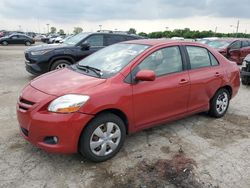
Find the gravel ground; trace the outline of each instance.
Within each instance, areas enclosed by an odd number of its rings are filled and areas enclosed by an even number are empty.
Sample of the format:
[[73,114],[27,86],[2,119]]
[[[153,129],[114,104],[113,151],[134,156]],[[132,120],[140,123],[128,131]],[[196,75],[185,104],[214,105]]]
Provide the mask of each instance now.
[[241,86],[239,93],[231,102],[227,115],[221,119],[214,119],[209,117],[205,114],[200,114],[128,136],[122,149],[117,156],[106,162],[96,164],[87,161],[78,154],[72,155],[50,154],[39,149],[26,142],[19,134],[18,123],[16,119],[15,106],[18,95],[23,86],[29,82],[34,77],[25,71],[24,64],[24,46],[0,46],[0,101],[1,105],[0,116],[0,187],[89,187],[143,187],[147,188],[156,187],[168,187],[173,188],[177,187],[196,188],[211,187],[230,188],[250,188],[250,87]]

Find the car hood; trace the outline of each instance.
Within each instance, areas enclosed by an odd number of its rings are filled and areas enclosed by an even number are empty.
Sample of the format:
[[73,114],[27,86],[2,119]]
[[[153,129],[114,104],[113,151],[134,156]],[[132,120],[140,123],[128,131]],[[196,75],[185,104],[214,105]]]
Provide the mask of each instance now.
[[89,90],[105,82],[106,80],[107,79],[102,79],[89,76],[76,72],[68,68],[65,68],[65,69],[53,71],[43,75],[31,81],[30,85],[35,88],[47,94],[56,96],[60,96],[66,94],[74,93],[75,94],[87,94]]
[[59,49],[71,46],[67,44],[43,44],[41,45],[40,45],[28,48],[26,51],[26,52],[35,51],[46,50],[51,49],[51,50],[55,49]]

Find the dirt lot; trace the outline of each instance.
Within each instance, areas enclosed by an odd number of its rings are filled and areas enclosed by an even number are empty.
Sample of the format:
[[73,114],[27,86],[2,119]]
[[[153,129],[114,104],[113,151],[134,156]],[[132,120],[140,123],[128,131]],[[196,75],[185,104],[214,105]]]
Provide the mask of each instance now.
[[158,187],[181,187],[192,188],[215,187],[226,188],[230,187],[235,188],[250,188],[250,87],[242,86],[238,95],[232,101],[227,115],[221,119],[213,119],[204,114],[197,115],[165,125],[138,133],[127,137],[124,147],[116,157],[106,162],[98,164],[88,162],[79,155],[69,155],[49,154],[27,143],[19,134],[18,123],[16,119],[15,106],[18,95],[22,87],[30,81],[33,77],[25,71],[24,64],[24,57],[23,52],[26,47],[22,46],[9,46],[5,47],[0,47],[0,102],[1,106],[0,115],[0,187],[105,187],[141,187],[145,188]]

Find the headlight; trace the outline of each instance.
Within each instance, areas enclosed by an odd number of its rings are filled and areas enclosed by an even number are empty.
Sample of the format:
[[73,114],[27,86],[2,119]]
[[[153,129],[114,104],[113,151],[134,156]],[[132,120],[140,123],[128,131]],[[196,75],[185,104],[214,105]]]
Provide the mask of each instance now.
[[243,61],[242,66],[242,67],[246,67],[246,63],[247,65],[246,61]]
[[45,50],[33,51],[32,50],[31,55],[35,56],[38,55],[42,55],[47,53],[53,50],[50,49],[49,50]]
[[69,94],[62,96],[58,98],[51,102],[49,106],[48,107],[48,111],[52,112],[63,113],[70,113],[78,111],[84,103],[88,101],[89,97],[90,96],[85,95]]

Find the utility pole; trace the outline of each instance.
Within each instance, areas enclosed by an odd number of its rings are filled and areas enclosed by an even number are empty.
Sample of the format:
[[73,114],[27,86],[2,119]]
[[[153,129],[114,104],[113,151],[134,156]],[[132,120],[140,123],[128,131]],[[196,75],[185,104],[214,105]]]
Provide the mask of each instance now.
[[215,28],[215,35],[217,32],[217,25]]
[[50,24],[45,24],[47,25],[48,33],[49,35],[49,28]]
[[238,19],[236,30],[236,37],[237,37],[239,29],[239,25],[240,23]]

